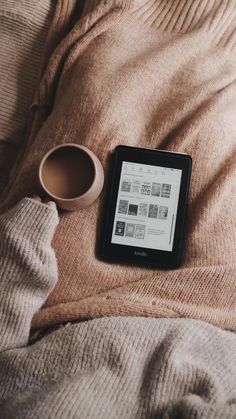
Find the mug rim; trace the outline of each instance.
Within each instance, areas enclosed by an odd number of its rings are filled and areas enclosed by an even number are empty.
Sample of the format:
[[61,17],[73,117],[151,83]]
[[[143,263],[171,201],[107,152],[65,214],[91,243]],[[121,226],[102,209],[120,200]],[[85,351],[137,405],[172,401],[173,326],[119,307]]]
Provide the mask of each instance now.
[[[39,170],[39,177],[40,183],[43,188],[47,193],[50,196],[56,200],[64,201],[65,202],[77,200],[86,196],[94,185],[94,184],[96,180],[96,174],[97,172],[95,163],[93,159],[89,154],[90,153],[94,153],[91,151],[86,147],[82,145],[79,145],[75,143],[67,143],[65,144],[61,144],[53,148],[46,153],[40,163]],[[42,179],[42,169],[45,162],[50,155],[55,151],[60,148],[68,147],[68,146],[83,150],[87,155],[90,159],[93,165],[94,171],[94,178],[88,190],[84,193],[73,198],[62,198],[59,196],[52,194],[46,187]]]

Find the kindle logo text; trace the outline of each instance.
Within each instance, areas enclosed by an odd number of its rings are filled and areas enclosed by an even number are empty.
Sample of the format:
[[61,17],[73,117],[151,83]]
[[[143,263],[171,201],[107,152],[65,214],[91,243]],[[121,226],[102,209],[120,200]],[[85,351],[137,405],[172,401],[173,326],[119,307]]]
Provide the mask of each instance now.
[[134,255],[138,256],[147,257],[148,255],[146,252],[142,251],[134,251]]

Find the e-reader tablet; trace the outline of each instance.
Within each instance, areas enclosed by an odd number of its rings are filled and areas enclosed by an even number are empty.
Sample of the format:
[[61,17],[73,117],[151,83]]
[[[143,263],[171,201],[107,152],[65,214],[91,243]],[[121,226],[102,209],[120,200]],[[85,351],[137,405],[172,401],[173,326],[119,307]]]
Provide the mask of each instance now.
[[101,242],[101,258],[111,262],[151,265],[161,269],[177,268],[181,262],[186,212],[191,172],[192,160],[189,155],[164,151],[131,147],[121,145],[116,148],[113,157],[112,170],[105,209],[103,236]]

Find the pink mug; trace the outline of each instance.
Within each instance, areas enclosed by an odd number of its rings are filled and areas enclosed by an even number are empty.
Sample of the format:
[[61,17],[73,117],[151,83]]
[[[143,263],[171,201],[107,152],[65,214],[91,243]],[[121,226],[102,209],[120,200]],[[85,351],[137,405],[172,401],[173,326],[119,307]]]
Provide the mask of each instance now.
[[104,182],[104,173],[102,165],[100,161],[94,153],[84,146],[71,143],[57,146],[49,151],[43,158],[39,167],[39,178],[40,184],[44,191],[55,201],[59,208],[70,211],[77,210],[88,206],[94,202],[99,196],[102,190]]

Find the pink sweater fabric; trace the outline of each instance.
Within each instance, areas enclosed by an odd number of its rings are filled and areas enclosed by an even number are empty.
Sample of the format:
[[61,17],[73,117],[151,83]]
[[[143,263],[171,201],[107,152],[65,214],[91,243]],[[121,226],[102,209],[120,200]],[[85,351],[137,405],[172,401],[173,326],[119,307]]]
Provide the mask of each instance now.
[[82,19],[78,21],[52,54],[35,96],[36,115],[48,108],[51,113],[28,148],[14,181],[8,188],[2,210],[10,206],[24,195],[35,192],[38,166],[43,156],[49,149],[58,144],[72,142],[85,145],[96,153],[101,160],[106,174],[108,157],[117,145],[124,144],[132,146],[163,149],[188,153],[194,158],[183,266],[176,271],[164,271],[110,264],[99,261],[94,252],[100,225],[103,196],[93,205],[87,209],[71,213],[63,213],[54,243],[59,265],[59,282],[44,306],[33,318],[33,327],[40,327],[73,320],[111,315],[136,315],[158,317],[190,317],[207,321],[223,328],[236,329],[236,278],[235,259],[236,243],[235,210],[236,203],[235,170],[236,121],[235,117],[236,87],[236,6],[234,1],[204,0],[110,0],[106,1],[86,1]]
[[7,183],[12,166],[24,147],[25,132],[30,112],[30,106],[39,77],[44,47],[51,21],[55,11],[55,2],[51,0],[0,0],[0,105],[0,194],[3,191]]

